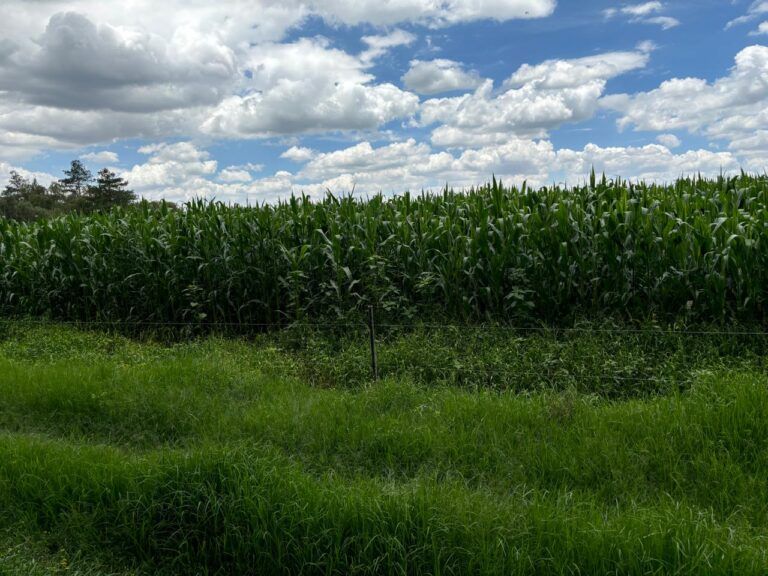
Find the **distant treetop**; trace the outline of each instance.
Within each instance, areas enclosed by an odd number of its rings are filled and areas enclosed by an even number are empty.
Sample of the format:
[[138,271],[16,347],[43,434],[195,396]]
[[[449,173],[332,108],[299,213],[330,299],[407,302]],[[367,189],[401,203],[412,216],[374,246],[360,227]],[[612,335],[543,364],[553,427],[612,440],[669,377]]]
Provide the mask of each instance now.
[[24,221],[50,217],[74,211],[84,213],[105,212],[116,206],[127,206],[136,202],[136,195],[128,186],[128,182],[107,168],[100,169],[95,179],[90,171],[78,160],[73,160],[69,169],[64,170],[64,178],[50,184],[47,188],[33,179],[26,178],[16,171],[12,171],[8,182],[0,195],[0,217]]

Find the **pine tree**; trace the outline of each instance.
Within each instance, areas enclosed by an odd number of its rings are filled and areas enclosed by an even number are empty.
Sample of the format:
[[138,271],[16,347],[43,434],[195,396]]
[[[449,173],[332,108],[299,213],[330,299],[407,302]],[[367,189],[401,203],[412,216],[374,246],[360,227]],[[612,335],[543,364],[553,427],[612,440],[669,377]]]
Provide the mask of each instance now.
[[78,160],[73,160],[69,170],[63,171],[66,177],[58,182],[64,191],[74,197],[81,197],[87,190],[89,185],[93,179],[92,173]]
[[135,201],[135,195],[132,190],[128,189],[128,182],[106,168],[99,171],[97,180],[95,186],[91,186],[88,190],[88,196],[93,210],[107,210],[115,206],[126,206]]

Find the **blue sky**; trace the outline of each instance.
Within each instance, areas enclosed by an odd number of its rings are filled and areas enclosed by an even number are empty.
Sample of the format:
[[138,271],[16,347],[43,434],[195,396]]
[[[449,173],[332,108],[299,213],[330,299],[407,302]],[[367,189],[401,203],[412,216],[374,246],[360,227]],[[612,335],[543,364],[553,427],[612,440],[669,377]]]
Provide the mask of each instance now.
[[676,0],[643,2],[526,0],[324,0],[225,0],[112,1],[5,0],[0,8],[0,185],[13,169],[46,182],[59,177],[72,159],[80,158],[95,170],[106,165],[124,176],[144,197],[182,200],[200,196],[238,202],[270,201],[299,191],[318,196],[326,192],[390,193],[449,185],[461,188],[486,181],[493,173],[507,181],[541,184],[582,180],[592,166],[613,176],[664,181],[685,173],[768,169],[768,0]]

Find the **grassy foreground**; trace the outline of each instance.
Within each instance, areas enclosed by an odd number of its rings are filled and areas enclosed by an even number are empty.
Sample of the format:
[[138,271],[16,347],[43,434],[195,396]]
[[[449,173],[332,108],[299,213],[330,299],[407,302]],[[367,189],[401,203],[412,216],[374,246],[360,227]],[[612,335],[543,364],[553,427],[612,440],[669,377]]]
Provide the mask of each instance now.
[[[311,386],[306,383],[306,357],[269,338],[250,343],[215,338],[167,346],[57,327],[18,327],[0,341],[0,574],[746,574],[766,574],[768,564],[768,379],[758,357],[721,365],[691,359],[684,385],[632,396],[570,386],[516,391],[426,383],[403,369],[375,385],[355,381],[346,386]],[[569,345],[586,353],[583,370],[598,370],[602,357],[587,354],[594,344],[579,336]],[[384,355],[403,344],[395,337],[384,348]],[[519,349],[541,346],[541,340],[518,342]]]

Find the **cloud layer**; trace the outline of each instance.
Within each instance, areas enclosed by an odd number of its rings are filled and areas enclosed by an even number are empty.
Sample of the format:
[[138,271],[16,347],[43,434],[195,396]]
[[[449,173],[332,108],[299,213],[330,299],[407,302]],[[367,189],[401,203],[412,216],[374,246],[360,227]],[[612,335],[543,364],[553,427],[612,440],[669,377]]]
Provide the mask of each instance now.
[[614,95],[601,100],[604,106],[620,113],[618,124],[620,129],[633,128],[637,130],[663,132],[674,130],[684,130],[694,134],[702,134],[711,139],[724,141],[731,150],[753,163],[749,167],[760,170],[765,168],[765,150],[762,144],[768,140],[768,47],[756,45],[744,49],[735,56],[735,65],[728,74],[710,83],[700,78],[675,78],[665,81],[656,89],[631,95]]
[[[181,200],[197,195],[239,201],[269,200],[297,191],[323,195],[326,189],[397,192],[445,185],[470,186],[492,175],[539,184],[580,180],[591,168],[626,177],[670,180],[683,173],[768,168],[768,48],[757,43],[735,54],[734,66],[713,79],[659,72],[659,54],[666,50],[663,40],[684,31],[680,7],[659,1],[616,3],[608,10],[584,6],[584,19],[657,37],[605,41],[611,48],[569,50],[571,57],[551,58],[499,48],[497,60],[482,60],[440,51],[454,28],[460,36],[476,25],[553,17],[556,0],[230,0],[216,3],[205,0],[103,2],[96,0],[5,0],[0,8],[0,186],[13,168],[38,155],[62,150],[95,166],[113,166],[143,195]],[[757,0],[727,25],[758,42],[766,27],[767,0]],[[585,138],[562,141],[563,130],[590,130],[600,121],[622,136],[622,145],[614,146]],[[243,152],[224,159],[216,152],[225,146],[270,146],[277,166],[249,163]],[[625,88],[655,68],[665,81],[643,79],[641,92]],[[29,170],[22,172],[49,182],[53,175]],[[117,142],[131,150],[118,154],[110,148]]]
[[657,25],[666,30],[677,27],[681,24],[679,20],[673,17],[664,14],[666,7],[661,1],[649,1],[644,3],[624,5],[618,8],[607,8],[603,13],[606,19],[612,19],[616,17],[623,17],[628,19],[632,23],[637,23]]
[[365,70],[389,50],[414,42],[416,36],[401,29],[363,37],[367,49],[356,55],[331,47],[329,40],[311,37],[283,44],[286,35],[313,16],[334,25],[394,25],[400,23],[437,27],[485,19],[505,20],[538,18],[550,15],[556,7],[555,0],[397,0],[393,2],[334,0],[312,1],[234,0],[223,2],[170,0],[159,3],[143,0],[121,3],[92,0],[48,0],[37,2],[6,0],[0,10],[0,152],[16,147],[18,157],[39,149],[104,143],[123,138],[159,138],[201,133],[224,137],[252,137],[325,131],[373,129],[413,113],[419,98],[390,83],[379,83]]
[[523,65],[505,81],[500,91],[496,91],[492,81],[485,80],[474,93],[455,97],[427,100],[422,104],[419,121],[425,126],[438,125],[432,132],[432,144],[450,147],[481,145],[503,142],[513,137],[543,137],[550,130],[563,124],[583,121],[593,116],[609,79],[645,66],[649,57],[644,51],[631,52],[615,52],[569,60],[550,60],[537,65]]
[[300,165],[295,171],[279,171],[269,176],[256,177],[247,170],[228,167],[220,171],[207,153],[190,143],[146,147],[147,161],[122,173],[139,193],[150,198],[167,198],[181,202],[197,197],[253,203],[271,201],[301,192],[320,198],[329,190],[362,195],[399,193],[408,190],[439,189],[447,183],[458,188],[471,186],[486,181],[490,172],[509,182],[527,182],[535,187],[553,182],[581,183],[592,168],[609,175],[659,181],[671,181],[683,174],[701,173],[711,175],[739,170],[739,162],[732,153],[695,150],[677,153],[660,144],[632,147],[602,147],[590,144],[580,149],[557,149],[547,140],[512,139],[502,144],[449,152],[411,138],[403,141],[377,146],[366,141],[329,153],[301,152],[293,148],[285,152]]

